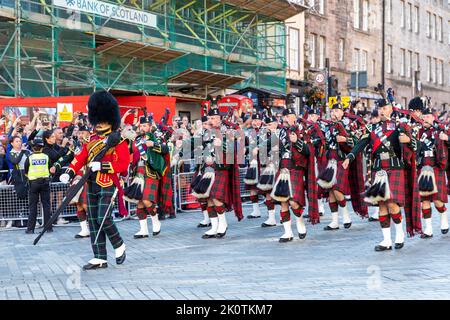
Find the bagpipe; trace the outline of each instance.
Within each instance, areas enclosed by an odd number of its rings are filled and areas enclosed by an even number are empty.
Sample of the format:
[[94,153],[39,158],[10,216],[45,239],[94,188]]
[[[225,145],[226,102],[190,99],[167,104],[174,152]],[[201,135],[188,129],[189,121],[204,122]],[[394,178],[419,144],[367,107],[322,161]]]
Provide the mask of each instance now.
[[149,119],[149,121],[152,125],[151,130],[143,135],[138,136],[135,141],[135,146],[139,152],[141,161],[145,164],[145,173],[139,172],[137,166],[136,168],[131,183],[124,190],[124,199],[129,202],[133,203],[137,203],[143,199],[143,193],[145,181],[144,175],[150,168],[162,176],[166,168],[166,162],[163,155],[160,153],[149,151],[145,146],[147,141],[151,141],[155,144],[163,142],[157,137],[157,132],[166,126],[167,119],[169,114],[169,109],[167,108],[165,113],[161,120],[159,125],[154,125],[153,117],[153,113],[147,114],[146,110],[144,110],[144,116]]

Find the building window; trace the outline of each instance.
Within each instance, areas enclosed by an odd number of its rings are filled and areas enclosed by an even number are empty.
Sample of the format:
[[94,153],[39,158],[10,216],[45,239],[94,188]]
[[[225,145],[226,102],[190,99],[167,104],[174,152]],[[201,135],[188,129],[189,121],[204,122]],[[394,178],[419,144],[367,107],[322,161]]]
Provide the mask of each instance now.
[[435,57],[432,61],[431,72],[431,82],[436,83],[436,78],[437,64],[437,60]]
[[420,20],[419,8],[420,7],[416,6],[414,8],[414,31],[415,33],[419,33],[419,18]]
[[386,0],[386,9],[385,7],[386,21],[388,23],[392,23],[392,0]]
[[318,10],[320,14],[324,15],[325,13],[325,7],[324,0],[319,0],[319,10]]
[[400,54],[401,52],[400,60],[401,58],[400,67],[400,74],[402,77],[405,76],[405,49],[399,49],[401,50]]
[[401,5],[400,20],[401,29],[402,28],[406,27],[405,26],[405,12],[406,10],[405,5],[405,1],[401,0],[403,1],[400,1]]
[[415,71],[419,71],[420,67],[420,60],[419,53],[415,53],[415,60],[414,69]]
[[434,13],[433,15],[433,19],[431,25],[431,35],[432,39],[436,39],[436,33],[437,21],[437,17]]
[[299,30],[295,28],[289,28],[289,69],[299,71]]
[[412,74],[411,75],[412,63],[412,51],[408,51],[408,54],[406,62],[406,76],[409,78],[411,78]]
[[354,28],[359,29],[360,27],[360,0],[355,0],[353,1],[354,5],[354,11],[353,16],[354,14],[353,24]]
[[360,50],[355,48],[353,52],[353,70],[354,72],[359,71],[360,65]]
[[364,50],[362,50],[361,53],[361,64],[360,71],[367,71],[367,60],[368,52]]
[[393,72],[392,68],[392,64],[393,54],[392,45],[388,45],[387,47],[387,51],[386,64],[388,74]]
[[443,79],[444,69],[444,65],[442,60],[440,60],[438,66],[438,83],[439,85],[443,85]]
[[442,17],[439,17],[438,20],[437,29],[437,33],[438,41],[442,42],[443,40],[443,21]]
[[342,37],[340,40],[339,38],[338,48],[339,52],[338,57],[339,61],[342,62],[344,61],[345,40]]
[[320,69],[324,69],[325,67],[325,37],[321,36],[319,38],[319,67]]
[[368,31],[369,27],[369,2],[368,0],[364,0],[363,3],[363,8],[362,12],[363,16],[362,22],[362,27],[363,31]]
[[406,23],[408,30],[412,31],[412,4],[410,3],[408,3],[408,6],[406,14]]
[[427,11],[427,37],[431,38],[431,13]]
[[313,34],[311,34],[311,37],[310,42],[311,40],[310,51],[311,67],[314,68],[316,67],[316,51],[317,35]]
[[432,69],[431,62],[431,57],[429,56],[427,56],[427,81],[430,82],[431,82],[431,67]]

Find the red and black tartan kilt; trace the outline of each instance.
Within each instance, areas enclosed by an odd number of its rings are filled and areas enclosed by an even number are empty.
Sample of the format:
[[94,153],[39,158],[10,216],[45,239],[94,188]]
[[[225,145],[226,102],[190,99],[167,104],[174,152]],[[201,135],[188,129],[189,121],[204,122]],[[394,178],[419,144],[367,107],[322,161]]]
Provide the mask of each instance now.
[[78,203],[87,205],[87,186],[86,183],[83,187],[83,189],[81,193],[79,198],[79,202]]
[[151,178],[146,175],[145,168],[144,166],[139,166],[137,169],[137,173],[143,175],[144,177],[143,198],[142,196],[143,201],[149,201],[153,203],[157,203],[158,199],[159,180]]
[[[436,183],[438,192],[432,195],[428,196],[421,196],[421,201],[433,201],[437,200],[447,204],[448,200],[447,190],[446,179],[446,172],[436,166],[433,166],[435,178]],[[419,172],[418,175],[419,176],[421,172]]]
[[348,169],[344,169],[342,166],[343,161],[337,161],[337,169],[336,178],[337,182],[336,183],[331,189],[331,190],[338,191],[345,195],[350,195],[349,175],[349,171]]
[[[320,175],[318,174],[324,171],[327,166],[327,160],[325,156],[319,156],[321,157],[316,157],[317,165],[317,171],[316,176]],[[317,187],[318,189],[318,197],[321,198],[327,198],[328,196],[328,191],[324,189],[318,185]]]
[[291,200],[296,202],[302,207],[306,206],[305,189],[305,184],[304,177],[305,171],[300,169],[291,169],[290,172],[290,178],[292,189],[292,196]]
[[[387,172],[389,181],[389,185],[391,196],[390,200],[392,200],[396,203],[401,207],[405,206],[406,199],[405,180],[405,169],[382,169]],[[377,171],[372,171],[371,183],[373,183]]]
[[229,178],[229,172],[226,170],[215,170],[215,177],[213,185],[210,191],[210,199],[215,199],[220,201],[226,204],[231,204],[232,200],[230,197],[230,186],[231,182]]
[[[281,168],[288,168],[290,175],[290,179],[292,190],[292,197],[290,200],[297,202],[300,206],[304,207],[306,205],[305,190],[305,179],[304,181],[305,169],[294,169],[291,160],[287,159],[283,159],[281,162]],[[280,174],[281,170],[279,170],[277,175],[275,181],[277,181]]]

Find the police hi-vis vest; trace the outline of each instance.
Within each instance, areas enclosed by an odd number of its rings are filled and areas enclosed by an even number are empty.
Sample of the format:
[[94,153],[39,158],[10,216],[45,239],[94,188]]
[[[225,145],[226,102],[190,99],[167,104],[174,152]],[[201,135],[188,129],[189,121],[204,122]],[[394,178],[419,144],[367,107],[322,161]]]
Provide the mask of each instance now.
[[35,180],[41,178],[48,178],[50,174],[49,171],[49,158],[46,154],[42,153],[38,153],[34,154],[29,155],[29,164],[28,177],[30,181]]

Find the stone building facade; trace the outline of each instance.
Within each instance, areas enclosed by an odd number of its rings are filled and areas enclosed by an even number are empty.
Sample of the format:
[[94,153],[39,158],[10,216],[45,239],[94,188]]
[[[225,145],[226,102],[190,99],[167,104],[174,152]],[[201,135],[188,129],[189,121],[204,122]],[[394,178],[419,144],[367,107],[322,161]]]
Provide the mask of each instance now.
[[[350,96],[361,101],[369,108],[373,107],[375,99],[380,97],[374,89],[378,84],[383,82],[382,72],[384,63],[385,88],[392,87],[396,93],[397,101],[404,105],[414,96],[418,94],[432,96],[435,109],[441,109],[446,102],[448,111],[450,100],[450,37],[449,33],[450,15],[450,0],[320,0],[309,0],[310,9],[305,12],[305,36],[303,49],[305,64],[304,80],[315,84],[316,74],[325,70],[325,58],[329,59],[330,76],[337,80],[335,89],[343,96]],[[382,43],[383,23],[385,27],[385,42],[384,49]],[[383,1],[385,6],[385,19],[383,19]]]
[[395,89],[397,99],[402,105],[406,105],[410,98],[416,95],[425,95],[432,98],[433,106],[436,110],[449,109],[450,99],[450,0],[385,0],[386,4],[386,45],[385,49],[386,67],[386,85]]

